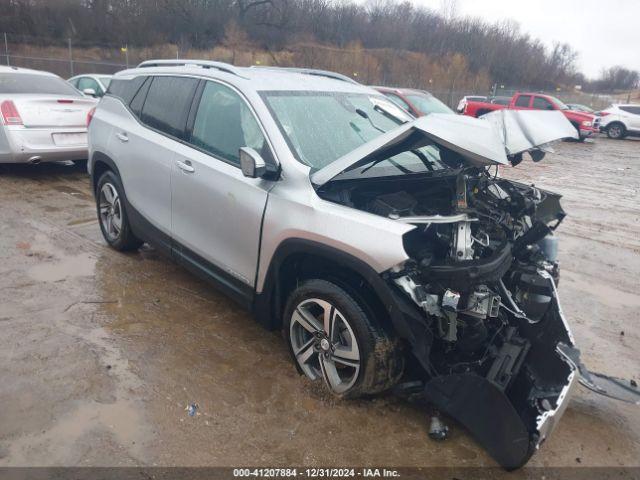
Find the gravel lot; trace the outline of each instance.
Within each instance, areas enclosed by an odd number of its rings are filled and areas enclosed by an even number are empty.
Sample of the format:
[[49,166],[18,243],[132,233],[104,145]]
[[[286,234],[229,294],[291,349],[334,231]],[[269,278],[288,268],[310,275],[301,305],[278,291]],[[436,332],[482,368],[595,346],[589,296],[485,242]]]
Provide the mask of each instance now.
[[[390,395],[362,401],[335,401],[296,373],[280,334],[266,332],[226,297],[149,248],[127,255],[108,250],[100,235],[86,173],[75,165],[0,166],[0,461],[0,465],[136,465],[227,466],[250,465],[492,466],[496,465],[461,427],[453,423],[451,439],[437,444],[427,438],[428,419],[422,410]],[[528,161],[503,173],[564,194],[563,206],[569,215],[560,229],[561,297],[585,363],[592,369],[627,378],[640,379],[640,141],[599,138],[590,143],[559,143],[556,153],[537,165]],[[601,398],[580,387],[557,430],[529,464],[540,466],[640,466],[640,408]],[[195,416],[189,416],[184,408],[194,401],[200,406]]]

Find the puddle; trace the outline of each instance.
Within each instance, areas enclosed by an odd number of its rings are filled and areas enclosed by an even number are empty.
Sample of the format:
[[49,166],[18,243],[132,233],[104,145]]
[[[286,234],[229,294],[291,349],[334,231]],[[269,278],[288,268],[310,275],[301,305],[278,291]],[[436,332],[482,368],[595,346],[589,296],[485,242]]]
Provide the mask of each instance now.
[[29,276],[38,281],[49,282],[53,282],[72,277],[92,276],[94,272],[96,260],[93,256],[87,253],[83,253],[76,256],[70,256],[53,263],[44,263],[33,266],[28,271]]

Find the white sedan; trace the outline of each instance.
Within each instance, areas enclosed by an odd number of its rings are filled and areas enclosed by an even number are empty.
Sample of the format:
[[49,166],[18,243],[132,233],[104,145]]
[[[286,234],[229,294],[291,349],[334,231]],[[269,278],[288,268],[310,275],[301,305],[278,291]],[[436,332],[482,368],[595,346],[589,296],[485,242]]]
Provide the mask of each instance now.
[[51,73],[14,67],[0,66],[0,163],[35,163],[65,160],[83,160],[87,158],[87,117],[93,107],[97,104],[97,100],[85,96],[61,78]]

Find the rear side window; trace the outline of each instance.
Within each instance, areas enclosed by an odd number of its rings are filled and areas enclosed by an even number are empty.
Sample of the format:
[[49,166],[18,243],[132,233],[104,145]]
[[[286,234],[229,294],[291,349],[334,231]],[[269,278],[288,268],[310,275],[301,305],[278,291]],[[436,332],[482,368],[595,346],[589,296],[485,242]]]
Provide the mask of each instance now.
[[139,118],[141,114],[142,110],[152,79],[151,77],[148,77],[143,84],[139,89],[131,101],[129,105],[134,114]]
[[244,147],[250,147],[259,152],[267,164],[273,162],[273,158],[265,138],[254,115],[242,98],[230,88],[215,82],[207,82],[202,95],[194,123],[190,141],[193,145],[235,165],[239,165],[239,148]]
[[112,95],[121,99],[122,99],[125,104],[129,104],[140,88],[141,86],[148,77],[144,76],[139,76],[132,79],[123,79],[115,78],[111,81],[107,90],[107,94]]
[[554,109],[553,105],[549,101],[544,98],[540,97],[534,97],[533,106],[534,109],[546,110],[550,110]]
[[620,109],[626,112],[638,115],[639,113],[640,115],[640,106],[621,106]]
[[531,96],[529,95],[519,95],[515,103],[516,106],[523,107],[529,107],[530,103]]
[[184,139],[186,121],[198,81],[192,78],[165,76],[153,77],[140,117],[143,123],[162,132],[177,138]]
[[67,82],[59,77],[51,75],[30,74],[22,73],[0,73],[0,94],[45,94],[71,96],[81,96],[79,92],[75,89]]

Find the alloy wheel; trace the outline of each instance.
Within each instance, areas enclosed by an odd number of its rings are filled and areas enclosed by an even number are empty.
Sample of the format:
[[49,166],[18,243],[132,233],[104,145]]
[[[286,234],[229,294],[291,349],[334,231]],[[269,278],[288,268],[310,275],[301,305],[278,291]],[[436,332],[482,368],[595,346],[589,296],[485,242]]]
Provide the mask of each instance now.
[[310,298],[299,303],[293,312],[290,324],[290,339],[295,357],[301,369],[310,379],[315,380],[322,377],[328,388],[335,394],[342,394],[349,390],[357,381],[361,363],[360,351],[353,329],[344,315],[333,305],[328,301],[316,298]]
[[615,138],[619,138],[622,134],[622,130],[620,126],[618,125],[612,125],[609,129],[608,128],[610,137]]
[[100,221],[105,232],[109,240],[114,241],[118,238],[122,229],[123,217],[121,202],[120,198],[116,189],[111,183],[105,183],[100,190],[99,199],[99,209]]

